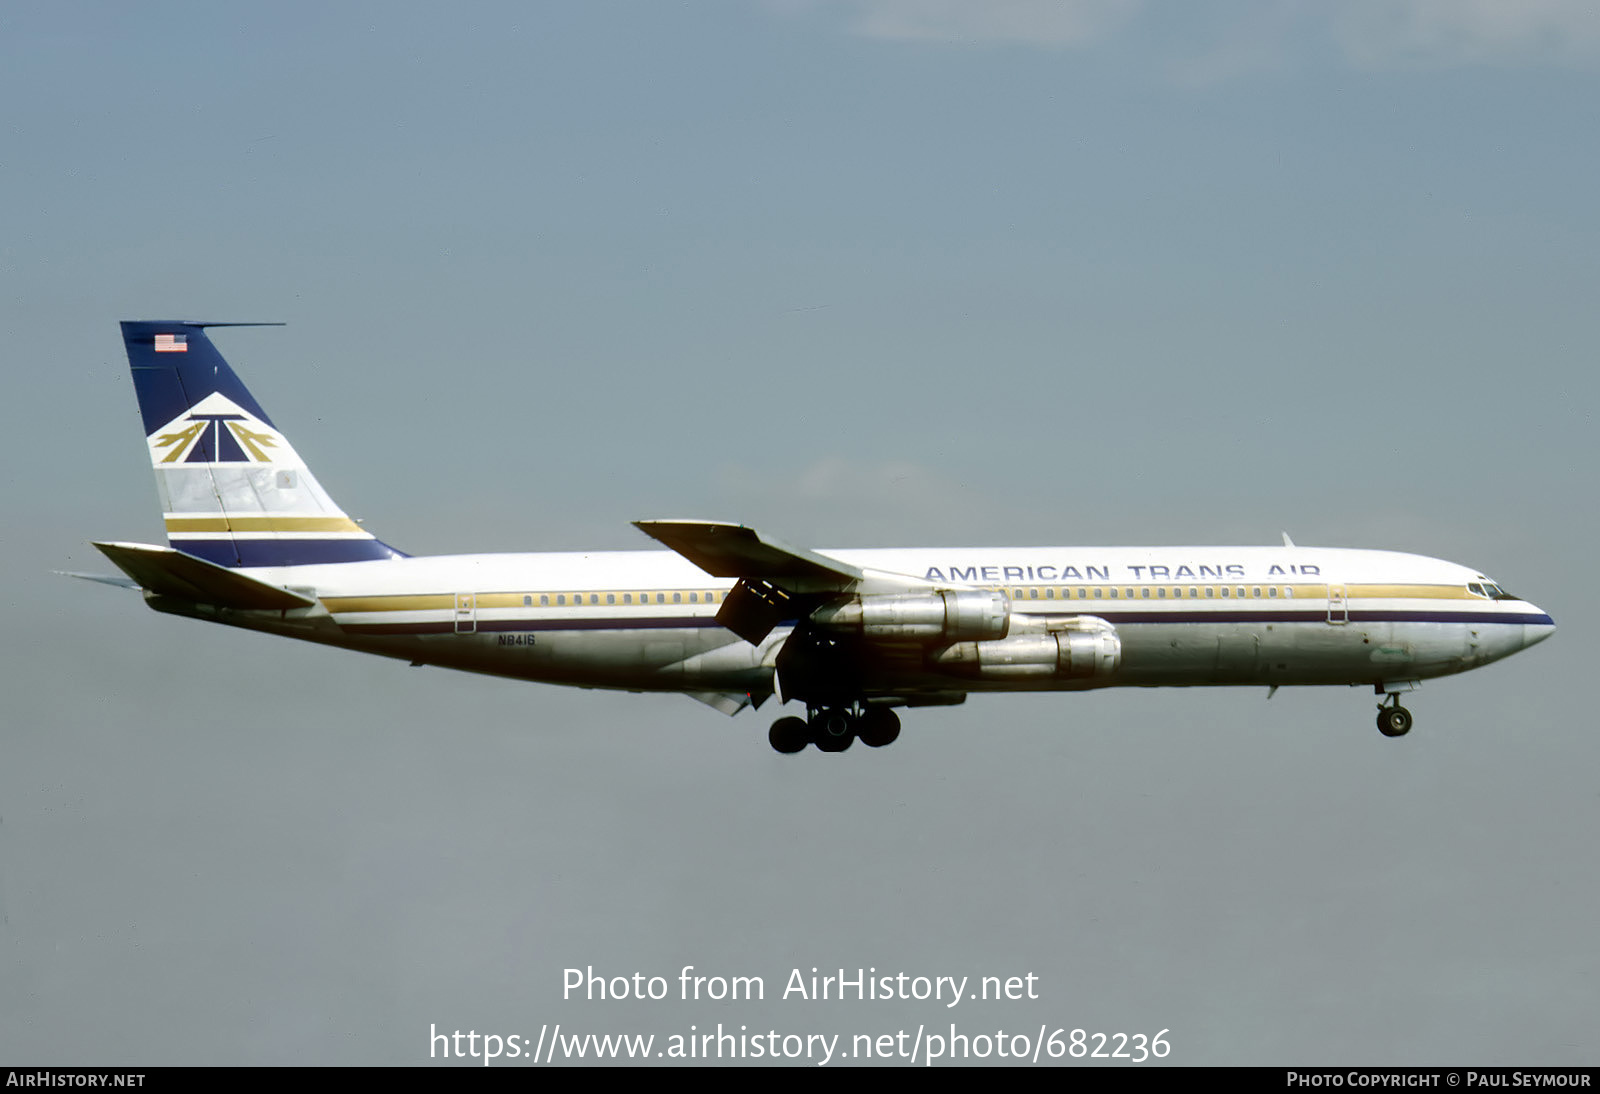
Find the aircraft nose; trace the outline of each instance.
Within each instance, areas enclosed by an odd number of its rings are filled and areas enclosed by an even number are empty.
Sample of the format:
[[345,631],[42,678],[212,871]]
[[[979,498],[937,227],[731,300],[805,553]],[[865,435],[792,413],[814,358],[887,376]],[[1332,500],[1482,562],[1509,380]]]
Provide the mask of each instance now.
[[1556,626],[1550,616],[1540,610],[1542,618],[1539,622],[1523,624],[1523,648],[1530,647],[1546,639],[1555,632]]

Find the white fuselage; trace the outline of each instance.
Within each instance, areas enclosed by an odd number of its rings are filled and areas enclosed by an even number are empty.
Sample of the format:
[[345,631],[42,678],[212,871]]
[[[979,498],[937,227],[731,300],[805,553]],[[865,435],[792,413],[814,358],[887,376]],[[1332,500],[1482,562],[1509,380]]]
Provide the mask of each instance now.
[[[1113,672],[1087,679],[1029,678],[972,679],[950,674],[926,657],[898,655],[869,675],[867,691],[894,694],[1011,690],[1068,690],[1108,686],[1399,684],[1464,671],[1524,649],[1554,631],[1550,616],[1526,601],[1484,593],[1485,577],[1455,563],[1394,552],[1288,547],[1006,548],[827,550],[819,553],[871,572],[905,575],[944,588],[992,588],[1008,597],[1017,633],[1071,616],[1108,622],[1121,641],[1121,661]],[[792,620],[754,646],[718,624],[715,617],[734,582],[712,577],[672,551],[442,556],[243,570],[261,581],[314,595],[317,607],[283,612],[232,611],[152,600],[158,608],[422,663],[532,680],[611,688],[764,695],[774,690],[774,660]]]

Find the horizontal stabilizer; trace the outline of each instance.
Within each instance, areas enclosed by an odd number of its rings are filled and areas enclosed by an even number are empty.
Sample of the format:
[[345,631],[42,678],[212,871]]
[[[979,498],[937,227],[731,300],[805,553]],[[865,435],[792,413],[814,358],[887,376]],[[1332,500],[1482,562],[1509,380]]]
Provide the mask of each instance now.
[[141,587],[149,592],[222,607],[253,610],[285,610],[305,608],[317,604],[316,600],[170,548],[142,544],[94,542],[95,546]]
[[60,576],[67,576],[89,581],[130,589],[137,589],[141,587],[137,582],[125,576],[117,575],[108,575],[56,570],[52,572]]
[[776,584],[792,588],[796,581],[819,586],[836,587],[862,579],[864,575],[858,568],[813,552],[790,547],[762,535],[752,528],[732,523],[679,520],[634,521],[635,526],[715,577],[772,579]]

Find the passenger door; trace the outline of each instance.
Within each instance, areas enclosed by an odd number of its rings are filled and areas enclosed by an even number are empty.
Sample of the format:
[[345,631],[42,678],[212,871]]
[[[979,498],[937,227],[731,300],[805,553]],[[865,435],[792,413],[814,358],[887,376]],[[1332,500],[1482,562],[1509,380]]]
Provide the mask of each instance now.
[[1346,586],[1342,584],[1329,584],[1327,588],[1327,623],[1331,625],[1341,625],[1349,622],[1348,598]]

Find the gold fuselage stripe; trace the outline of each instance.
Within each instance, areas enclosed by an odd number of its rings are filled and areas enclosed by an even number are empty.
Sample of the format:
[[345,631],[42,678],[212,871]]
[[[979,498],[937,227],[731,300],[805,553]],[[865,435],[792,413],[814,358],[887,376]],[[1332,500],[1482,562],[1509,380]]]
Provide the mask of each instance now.
[[216,517],[169,517],[165,520],[167,532],[361,532],[361,527],[348,517],[244,516],[229,515]]
[[[622,601],[623,593],[615,590],[575,592],[571,591],[536,593],[462,593],[463,602],[458,605],[457,595],[447,594],[322,598],[326,607],[334,613],[357,612],[420,611],[474,607],[478,610],[500,608],[524,608],[605,607],[702,608],[716,605],[719,594],[703,589],[689,590],[652,590],[648,592],[627,591],[627,595],[640,597],[638,601]],[[678,602],[662,603],[643,599],[658,593],[668,596],[676,594],[684,598]],[[613,603],[593,603],[583,598],[591,596],[604,597],[609,595],[617,598]],[[525,603],[529,598],[550,597],[549,604]],[[554,599],[557,595],[570,602],[557,604]],[[694,602],[687,600],[691,592],[701,599]]]
[[[355,612],[412,611],[454,609],[457,599],[452,595],[423,595],[416,596],[331,597],[322,600],[331,613]],[[480,604],[485,598],[479,597]]]
[[[324,598],[323,603],[333,613],[358,613],[512,608],[641,607],[699,608],[715,604],[727,594],[705,590],[608,590],[567,590],[524,593],[461,593],[472,600],[458,604],[457,594],[389,595]],[[1110,608],[1135,601],[1164,599],[1181,603],[1203,600],[1212,606],[1224,603],[1275,601],[1283,606],[1298,600],[1312,605],[1328,599],[1329,585],[1259,583],[1246,580],[1226,583],[1150,585],[1106,582],[1098,585],[1008,586],[1018,607],[1071,603],[1078,610],[1091,606]],[[1342,601],[1414,599],[1488,601],[1469,592],[1464,586],[1430,585],[1335,585],[1331,587],[1343,590]],[[1114,588],[1120,593],[1133,590],[1133,596],[1093,596],[1093,590],[1109,591]],[[1048,589],[1060,590],[1056,598],[1028,595]],[[682,597],[674,603],[656,603],[655,596]],[[1223,587],[1234,593],[1244,587],[1246,595],[1220,596]],[[588,598],[612,596],[615,601],[594,603]],[[1211,591],[1212,595],[1190,596],[1190,589]],[[700,599],[693,603],[686,599],[693,591]],[[1277,597],[1270,596],[1271,589],[1280,590]],[[555,603],[558,595],[565,603]]]

